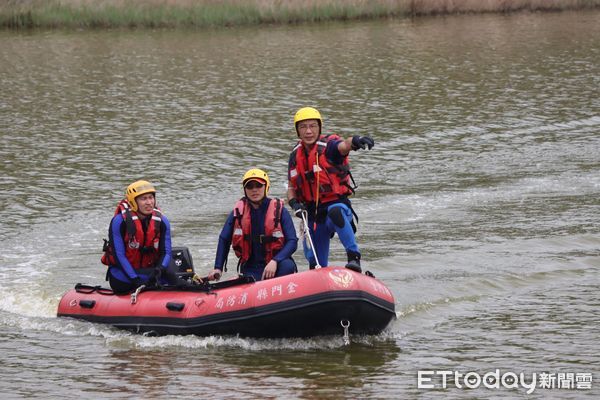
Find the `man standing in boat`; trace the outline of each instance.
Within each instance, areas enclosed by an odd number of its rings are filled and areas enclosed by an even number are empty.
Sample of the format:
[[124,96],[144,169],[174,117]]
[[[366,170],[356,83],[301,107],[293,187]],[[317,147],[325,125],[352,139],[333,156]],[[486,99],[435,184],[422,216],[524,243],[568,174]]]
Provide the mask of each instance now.
[[116,294],[129,293],[142,285],[159,282],[174,285],[182,282],[169,267],[171,256],[171,236],[169,220],[160,211],[156,206],[156,190],[150,182],[143,180],[139,180],[126,187],[126,198],[120,201],[109,226],[109,238],[104,247],[105,252],[101,261],[108,266],[107,277],[111,287]]
[[[356,187],[349,168],[348,155],[351,150],[370,149],[374,146],[374,140],[367,136],[355,136],[345,139],[336,135],[322,135],[322,117],[317,109],[310,107],[304,107],[297,111],[294,117],[295,128],[299,141],[290,154],[288,169],[288,202],[297,217],[307,216],[309,230],[313,241],[314,250],[304,240],[304,252],[311,269],[315,267],[318,261],[323,267],[328,265],[330,239],[336,232],[345,249],[348,261],[346,267],[358,272],[362,271],[360,263],[361,254],[355,239],[356,226],[353,221],[355,214],[348,197],[353,194]],[[313,251],[316,249],[316,260]]]
[[297,272],[297,267],[291,255],[297,250],[297,239],[292,218],[284,206],[283,200],[267,197],[270,186],[270,181],[267,174],[263,170],[255,168],[247,171],[243,177],[242,182],[244,197],[237,201],[233,210],[229,215],[220,234],[213,271],[208,276],[208,280],[219,279],[226,264],[230,245],[234,250],[236,255],[239,259],[238,268],[243,275],[252,276],[256,281],[291,274]]

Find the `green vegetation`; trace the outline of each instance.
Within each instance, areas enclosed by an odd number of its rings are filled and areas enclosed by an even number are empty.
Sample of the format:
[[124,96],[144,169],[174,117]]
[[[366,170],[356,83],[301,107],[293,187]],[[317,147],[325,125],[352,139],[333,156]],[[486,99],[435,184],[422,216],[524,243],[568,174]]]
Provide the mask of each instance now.
[[0,0],[0,27],[13,29],[46,28],[179,27],[212,27],[266,24],[280,24],[337,20],[363,19],[457,13],[531,11],[551,11],[600,7],[600,0],[393,0],[185,0]]

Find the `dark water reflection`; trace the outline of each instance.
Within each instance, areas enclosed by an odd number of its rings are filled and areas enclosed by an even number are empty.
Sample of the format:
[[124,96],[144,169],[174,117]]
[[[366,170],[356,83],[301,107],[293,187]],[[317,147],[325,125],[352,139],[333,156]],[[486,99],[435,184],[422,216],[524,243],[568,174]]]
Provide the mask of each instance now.
[[[0,215],[2,219],[0,267],[0,373],[4,395],[31,397],[42,391],[51,397],[154,398],[231,398],[420,398],[525,397],[524,390],[418,390],[415,383],[418,369],[488,370],[498,368],[532,372],[593,372],[598,377],[597,317],[599,277],[600,111],[600,14],[596,12],[567,13],[464,16],[291,27],[250,28],[213,31],[143,31],[0,33],[0,158]],[[127,183],[143,177],[157,183],[159,204],[172,221],[175,243],[190,246],[198,270],[211,269],[218,232],[234,201],[241,195],[239,180],[245,170],[256,165],[269,171],[273,196],[284,196],[287,157],[294,141],[292,116],[297,108],[309,104],[321,109],[327,130],[345,135],[370,134],[378,142],[372,151],[351,154],[359,191],[354,203],[360,218],[358,238],[367,267],[391,287],[401,317],[383,336],[357,339],[345,348],[340,337],[308,341],[257,341],[234,338],[146,338],[54,317],[59,296],[76,282],[100,283],[104,272],[99,263],[101,241],[119,196]],[[539,390],[532,397],[576,398],[591,392]],[[335,244],[331,259],[344,260],[342,248]]]

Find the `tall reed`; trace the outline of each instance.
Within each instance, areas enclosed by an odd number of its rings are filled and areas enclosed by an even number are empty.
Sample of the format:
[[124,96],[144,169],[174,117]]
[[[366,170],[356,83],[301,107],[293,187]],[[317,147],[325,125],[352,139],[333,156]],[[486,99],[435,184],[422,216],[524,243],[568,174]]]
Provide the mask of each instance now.
[[0,26],[7,28],[91,28],[118,27],[215,27],[275,23],[279,24],[324,21],[457,13],[504,12],[523,10],[562,10],[600,7],[600,0],[194,0],[4,0],[0,0]]

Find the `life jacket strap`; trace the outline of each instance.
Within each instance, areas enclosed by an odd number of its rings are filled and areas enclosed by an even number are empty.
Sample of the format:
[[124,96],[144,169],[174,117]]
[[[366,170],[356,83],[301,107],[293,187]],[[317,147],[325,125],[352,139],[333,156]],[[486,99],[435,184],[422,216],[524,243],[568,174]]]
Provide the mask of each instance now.
[[244,235],[244,239],[246,240],[250,240],[254,243],[263,244],[265,244],[277,241],[277,237],[270,235],[266,235],[263,234],[259,235]]
[[281,220],[282,208],[282,201],[280,201],[280,200],[276,198],[271,201],[275,201],[276,203],[275,207],[274,228],[277,228],[279,225]]

